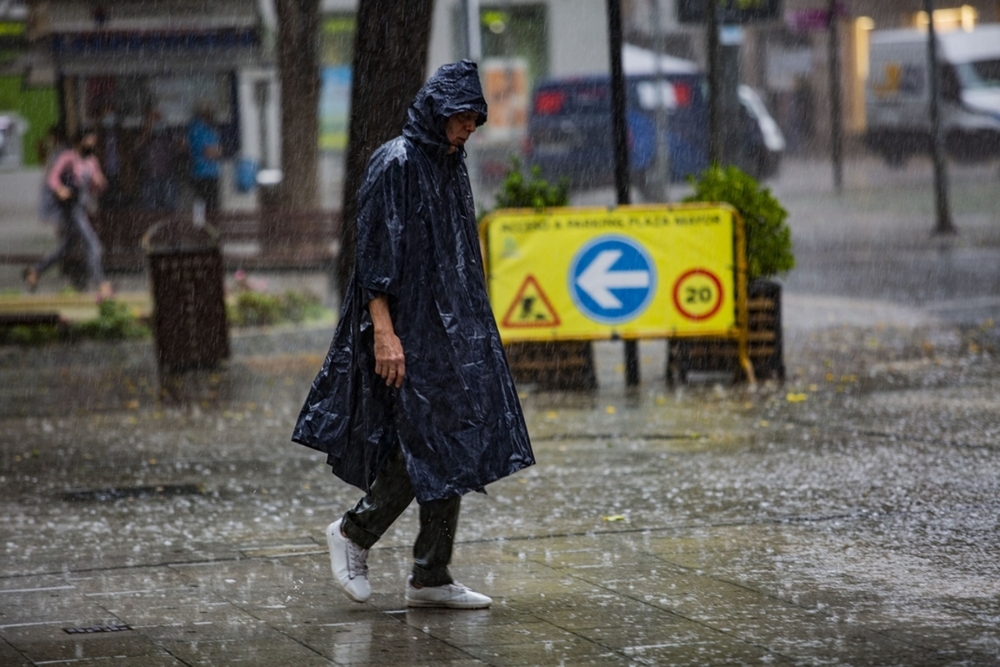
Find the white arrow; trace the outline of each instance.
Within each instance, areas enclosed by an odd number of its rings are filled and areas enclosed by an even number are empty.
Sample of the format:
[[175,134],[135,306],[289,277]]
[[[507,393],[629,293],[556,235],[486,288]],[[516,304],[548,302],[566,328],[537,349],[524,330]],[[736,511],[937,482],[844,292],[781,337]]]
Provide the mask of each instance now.
[[611,267],[618,261],[622,254],[622,250],[603,250],[596,257],[577,278],[576,284],[594,300],[603,309],[617,309],[623,307],[622,302],[609,290],[623,288],[645,288],[650,286],[650,275],[648,271],[637,270],[629,271],[610,271]]

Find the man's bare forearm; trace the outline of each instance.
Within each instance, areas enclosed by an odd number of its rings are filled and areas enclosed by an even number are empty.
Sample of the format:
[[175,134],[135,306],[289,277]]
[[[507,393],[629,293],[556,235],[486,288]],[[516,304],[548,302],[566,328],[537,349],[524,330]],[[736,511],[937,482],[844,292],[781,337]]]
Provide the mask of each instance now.
[[376,298],[369,302],[369,310],[374,328],[376,334],[390,334],[394,333],[394,328],[389,309],[387,297],[383,295]]
[[395,334],[387,299],[384,295],[371,300],[368,304],[374,330],[374,340],[375,372],[386,381],[387,386],[401,387],[405,374],[405,357],[400,340]]

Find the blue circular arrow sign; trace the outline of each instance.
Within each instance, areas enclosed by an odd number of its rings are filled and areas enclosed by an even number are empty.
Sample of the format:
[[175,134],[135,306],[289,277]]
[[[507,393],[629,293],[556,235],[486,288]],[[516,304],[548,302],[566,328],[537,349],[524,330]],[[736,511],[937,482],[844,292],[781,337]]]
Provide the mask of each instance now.
[[646,249],[634,240],[623,236],[605,235],[592,240],[578,251],[570,265],[569,274],[569,292],[575,304],[584,315],[602,324],[619,324],[635,318],[645,310],[655,293],[656,279],[655,265]]

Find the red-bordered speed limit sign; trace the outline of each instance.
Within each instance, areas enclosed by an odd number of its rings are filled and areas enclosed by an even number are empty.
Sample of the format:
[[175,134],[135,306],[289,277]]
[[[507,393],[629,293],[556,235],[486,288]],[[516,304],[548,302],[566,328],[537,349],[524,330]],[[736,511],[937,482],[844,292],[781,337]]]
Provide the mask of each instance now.
[[709,270],[702,268],[694,268],[682,274],[675,283],[673,291],[673,301],[680,314],[689,320],[696,321],[708,319],[717,313],[723,302],[723,286],[719,278]]

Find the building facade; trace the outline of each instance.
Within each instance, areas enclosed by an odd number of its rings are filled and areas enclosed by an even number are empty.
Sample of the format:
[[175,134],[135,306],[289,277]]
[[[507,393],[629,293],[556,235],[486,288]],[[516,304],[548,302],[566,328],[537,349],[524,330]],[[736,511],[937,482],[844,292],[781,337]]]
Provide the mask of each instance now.
[[61,117],[69,134],[86,125],[116,133],[116,167],[120,171],[123,196],[130,201],[138,198],[141,156],[129,151],[153,111],[180,137],[199,103],[212,106],[228,158],[239,156],[267,166],[276,165],[279,158],[279,91],[271,50],[268,45],[269,23],[256,0],[176,0],[166,3],[149,0],[123,0],[109,4],[76,0],[34,0],[29,3],[29,29],[37,50],[36,69],[48,69],[59,94]]

